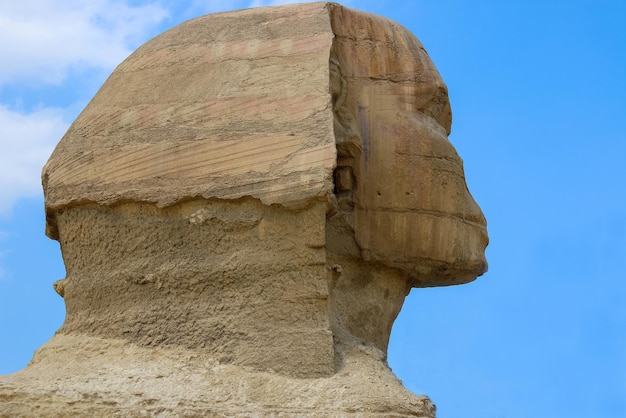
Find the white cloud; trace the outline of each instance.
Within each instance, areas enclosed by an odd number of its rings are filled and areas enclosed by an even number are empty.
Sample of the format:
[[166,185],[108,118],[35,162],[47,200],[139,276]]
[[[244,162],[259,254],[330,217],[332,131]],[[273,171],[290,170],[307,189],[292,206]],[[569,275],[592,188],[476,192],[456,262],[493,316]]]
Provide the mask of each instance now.
[[40,174],[42,168],[56,144],[68,128],[68,124],[63,120],[61,111],[57,109],[42,109],[26,115],[12,110],[0,104],[0,137],[2,141],[2,150],[0,154],[0,215],[6,215],[10,212],[15,202],[20,198],[41,196],[42,192]]
[[0,54],[2,61],[0,68],[0,86],[11,83],[24,82],[39,84],[58,84],[63,81],[72,67],[99,68],[111,69],[130,53],[137,43],[143,41],[148,30],[163,20],[168,14],[166,10],[154,4],[131,7],[118,0],[63,0],[20,0],[0,2]]
[[[109,72],[141,43],[154,34],[155,29],[168,15],[168,11],[153,1],[132,7],[121,0],[20,0],[0,2],[0,87],[15,86],[15,92],[50,85],[61,85],[70,74],[74,77],[94,77],[94,69],[100,78],[103,72]],[[54,147],[69,125],[62,116],[68,110],[56,107],[54,102],[46,104],[49,108],[40,105],[37,110],[25,112],[16,109],[21,107],[22,97],[4,95],[0,104],[0,216],[9,214],[15,202],[21,198],[41,196],[41,169]],[[58,99],[62,99],[63,91],[59,91]]]

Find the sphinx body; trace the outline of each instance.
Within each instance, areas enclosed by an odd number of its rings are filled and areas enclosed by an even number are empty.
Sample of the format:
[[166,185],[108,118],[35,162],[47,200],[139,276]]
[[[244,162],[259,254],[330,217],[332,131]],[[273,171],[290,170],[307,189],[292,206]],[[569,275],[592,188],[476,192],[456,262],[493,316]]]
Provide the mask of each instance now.
[[392,325],[411,287],[454,285],[471,281],[487,270],[483,251],[488,243],[484,217],[466,187],[461,160],[448,140],[451,116],[446,87],[419,41],[403,27],[386,19],[330,3],[311,3],[207,15],[187,22],[144,44],[117,68],[59,143],[43,171],[48,236],[60,242],[68,277],[54,284],[68,311],[62,328],[37,352],[26,370],[0,378],[0,400],[9,415],[109,415],[288,416],[435,416],[430,399],[407,392],[386,365],[386,351]]

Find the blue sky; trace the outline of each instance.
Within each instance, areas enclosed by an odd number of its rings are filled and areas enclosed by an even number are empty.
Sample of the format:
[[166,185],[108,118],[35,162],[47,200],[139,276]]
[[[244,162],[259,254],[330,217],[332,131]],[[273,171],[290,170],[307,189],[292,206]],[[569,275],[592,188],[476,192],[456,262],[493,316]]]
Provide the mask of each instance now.
[[[454,287],[412,290],[395,325],[389,351],[389,364],[410,390],[428,395],[438,404],[438,418],[626,417],[626,29],[626,1],[580,0],[371,1],[351,0],[344,5],[390,17],[407,27],[422,41],[449,87],[454,119],[451,140],[464,160],[468,185],[487,217],[491,242],[487,252],[490,271],[472,284]],[[0,3],[0,279],[0,373],[9,373],[24,367],[36,349],[60,327],[64,316],[63,300],[52,291],[52,282],[65,276],[58,244],[44,237],[43,201],[39,177],[42,165],[63,133],[117,64],[143,42],[178,23],[204,13],[271,4],[267,1],[24,0]]]

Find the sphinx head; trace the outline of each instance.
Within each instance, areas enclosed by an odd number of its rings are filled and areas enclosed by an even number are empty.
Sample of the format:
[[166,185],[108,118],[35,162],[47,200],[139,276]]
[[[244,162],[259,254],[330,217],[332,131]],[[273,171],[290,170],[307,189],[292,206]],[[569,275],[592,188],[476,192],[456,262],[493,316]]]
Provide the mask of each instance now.
[[[43,171],[48,235],[60,241],[69,275],[61,288],[68,309],[63,331],[127,339],[148,346],[173,344],[210,352],[226,362],[308,376],[330,374],[336,368],[337,345],[372,344],[385,352],[391,326],[410,287],[461,284],[472,280],[487,270],[484,252],[487,242],[485,219],[466,187],[461,160],[447,138],[452,122],[446,87],[419,41],[407,30],[389,20],[328,2],[209,15],[184,23],[143,45],[118,67],[61,140]],[[285,19],[299,19],[299,25],[284,25]],[[284,346],[289,344],[292,353],[286,357]]]

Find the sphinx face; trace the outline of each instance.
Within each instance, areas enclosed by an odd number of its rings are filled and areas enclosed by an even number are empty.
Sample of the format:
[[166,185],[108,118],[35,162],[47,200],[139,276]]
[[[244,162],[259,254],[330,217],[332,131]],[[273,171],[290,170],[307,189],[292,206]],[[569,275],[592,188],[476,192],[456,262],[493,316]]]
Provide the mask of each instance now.
[[382,262],[408,272],[417,286],[429,285],[456,284],[472,280],[486,270],[484,251],[488,242],[485,218],[466,186],[462,161],[448,139],[445,128],[432,116],[408,108],[404,104],[417,96],[399,94],[395,108],[379,107],[381,103],[365,99],[360,122],[362,135],[367,135],[367,149],[360,161],[355,199],[355,237],[365,260]]
[[[487,265],[484,252],[488,242],[485,218],[467,188],[461,159],[448,139],[451,122],[451,113],[446,86],[418,40],[405,29],[394,24],[383,24],[372,22],[383,18],[369,15],[337,15],[334,28],[338,31],[331,68],[331,83],[334,89],[338,159],[337,177],[350,178],[337,188],[337,195],[351,198],[351,223],[362,260],[400,269],[409,275],[412,287],[437,286],[465,283],[486,272]],[[370,42],[359,42],[360,38],[374,40]],[[345,22],[350,19],[360,20],[356,22]]]

